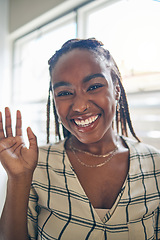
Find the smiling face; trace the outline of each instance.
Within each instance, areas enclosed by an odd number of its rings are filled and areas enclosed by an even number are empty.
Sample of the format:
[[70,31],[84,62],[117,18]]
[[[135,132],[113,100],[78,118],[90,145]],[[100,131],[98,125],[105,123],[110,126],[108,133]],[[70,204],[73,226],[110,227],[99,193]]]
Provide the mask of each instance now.
[[61,56],[52,71],[52,80],[54,99],[57,111],[58,114],[65,128],[81,142],[86,143],[95,143],[111,136],[112,128],[112,121],[115,114],[115,101],[118,100],[119,88],[117,85],[113,86],[112,80],[110,74],[110,70],[106,66],[105,60],[96,55],[97,54],[87,50],[75,49]]

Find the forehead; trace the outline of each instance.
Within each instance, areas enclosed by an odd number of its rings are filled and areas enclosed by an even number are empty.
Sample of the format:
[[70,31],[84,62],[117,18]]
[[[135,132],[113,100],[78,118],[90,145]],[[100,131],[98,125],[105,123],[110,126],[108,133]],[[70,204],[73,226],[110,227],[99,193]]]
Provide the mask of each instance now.
[[107,69],[106,62],[106,61],[102,55],[90,50],[86,49],[74,49],[70,51],[66,53],[65,53],[60,57],[52,70],[52,77],[54,74],[54,77],[58,74],[62,75],[63,73],[65,74],[73,72],[77,72],[78,73],[79,71],[83,72],[92,71],[90,72],[94,71],[92,70],[99,71],[103,68],[103,71],[106,67]]
[[98,54],[90,50],[86,49],[80,49],[76,48],[78,49],[73,49],[70,51],[65,53],[60,57],[55,66],[61,64],[65,63],[66,65],[66,62],[70,61],[74,63],[75,62],[86,61],[84,62],[88,61],[92,62],[91,63],[97,59],[98,59]]

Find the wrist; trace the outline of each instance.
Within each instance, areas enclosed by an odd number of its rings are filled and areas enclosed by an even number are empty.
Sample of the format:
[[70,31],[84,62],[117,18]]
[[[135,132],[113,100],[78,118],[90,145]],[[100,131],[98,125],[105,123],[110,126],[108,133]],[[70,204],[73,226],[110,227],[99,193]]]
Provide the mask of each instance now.
[[33,177],[33,172],[26,172],[28,173],[23,173],[15,175],[8,175],[8,182],[22,183],[27,182],[31,182]]
[[15,177],[11,176],[8,176],[8,181],[7,183],[8,187],[13,189],[15,188],[18,192],[18,189],[22,189],[20,188],[24,189],[28,188],[29,191],[32,181],[32,177],[34,176],[30,175],[23,175],[21,176],[15,176],[17,177],[13,176]]

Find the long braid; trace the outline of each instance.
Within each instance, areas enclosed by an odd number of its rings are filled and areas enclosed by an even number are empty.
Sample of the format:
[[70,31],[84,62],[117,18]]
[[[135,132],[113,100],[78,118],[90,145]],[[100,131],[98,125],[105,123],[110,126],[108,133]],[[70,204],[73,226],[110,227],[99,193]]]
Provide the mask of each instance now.
[[120,80],[119,79],[119,83],[121,90],[121,95],[123,99],[123,106],[125,110],[124,112],[126,121],[127,121],[131,134],[132,132],[133,137],[137,139],[139,143],[140,141],[141,140],[137,137],[133,128],[132,122],[130,116],[129,108],[127,99],[125,91],[123,86]]
[[[122,84],[122,79],[121,74],[118,67],[113,58],[112,59],[112,60],[116,69],[115,69],[117,73],[115,76],[115,72],[111,71],[112,78],[115,79],[115,77],[118,81],[119,86],[121,91],[121,94],[119,104],[120,106],[119,113],[117,112],[118,110],[116,109],[116,117],[117,131],[119,134],[119,125],[121,121],[121,123],[122,135],[127,136],[128,136],[127,123],[130,130],[130,131],[134,138],[136,138],[137,141],[140,142],[140,140],[135,133],[130,116],[129,108],[126,94],[125,90]],[[120,114],[120,118],[119,116]]]
[[61,140],[60,128],[59,124],[58,117],[55,105],[54,100],[53,101],[53,110],[55,121],[55,134],[57,138],[58,136],[58,140]]
[[120,104],[118,103],[116,107],[116,125],[117,133],[119,133],[120,117]]
[[124,108],[122,95],[121,94],[120,108],[120,113],[121,125],[121,129],[122,135],[127,136],[128,136],[127,126],[126,122],[125,113],[125,108]]
[[[127,136],[128,136],[127,126],[127,124],[133,137],[140,141],[138,137],[137,137],[133,128],[132,123],[130,116],[128,104],[126,94],[122,84],[122,80],[121,75],[116,63],[115,62],[109,51],[103,48],[102,46],[103,46],[102,42],[96,40],[96,39],[92,38],[90,39],[75,39],[67,41],[61,48],[60,50],[56,51],[56,53],[50,58],[48,62],[49,66],[49,70],[51,78],[52,78],[52,70],[55,66],[60,57],[64,54],[76,48],[81,49],[85,49],[95,53],[100,56],[103,56],[106,60],[106,67],[110,69],[111,71],[111,75],[113,82],[114,85],[117,79],[121,90],[121,94],[119,102],[120,108],[119,106],[119,110],[116,106],[116,128],[118,133],[119,133],[121,128],[122,135]],[[55,118],[55,132],[59,139],[61,139],[61,134],[60,134],[58,118],[54,102],[53,103],[53,110]],[[50,105],[49,99],[48,102],[47,107],[47,142],[49,139],[49,124],[50,120],[48,119],[48,115],[50,118],[50,107],[49,109]],[[62,124],[62,127],[63,137],[69,137],[70,133]],[[49,98],[50,100],[50,92],[49,95],[48,100]],[[114,126],[114,123],[112,123],[112,126]]]
[[51,90],[51,84],[49,87],[48,99],[47,104],[47,143],[49,143],[50,133],[50,108],[51,102],[50,98],[51,98],[50,94]]

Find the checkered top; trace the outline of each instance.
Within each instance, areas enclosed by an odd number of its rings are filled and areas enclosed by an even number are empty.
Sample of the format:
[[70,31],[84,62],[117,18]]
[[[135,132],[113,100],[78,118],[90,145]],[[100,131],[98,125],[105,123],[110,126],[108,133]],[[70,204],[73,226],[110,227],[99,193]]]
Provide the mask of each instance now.
[[100,219],[84,191],[71,165],[64,148],[64,144],[65,140],[57,144],[44,146],[40,148],[39,158],[39,162],[34,174],[29,200],[28,217],[28,227],[30,239],[38,239],[77,240],[143,240],[160,239],[160,152],[154,148],[145,144],[137,142],[128,138],[122,137],[130,151],[130,163],[129,172],[115,203],[106,215],[102,222]]

